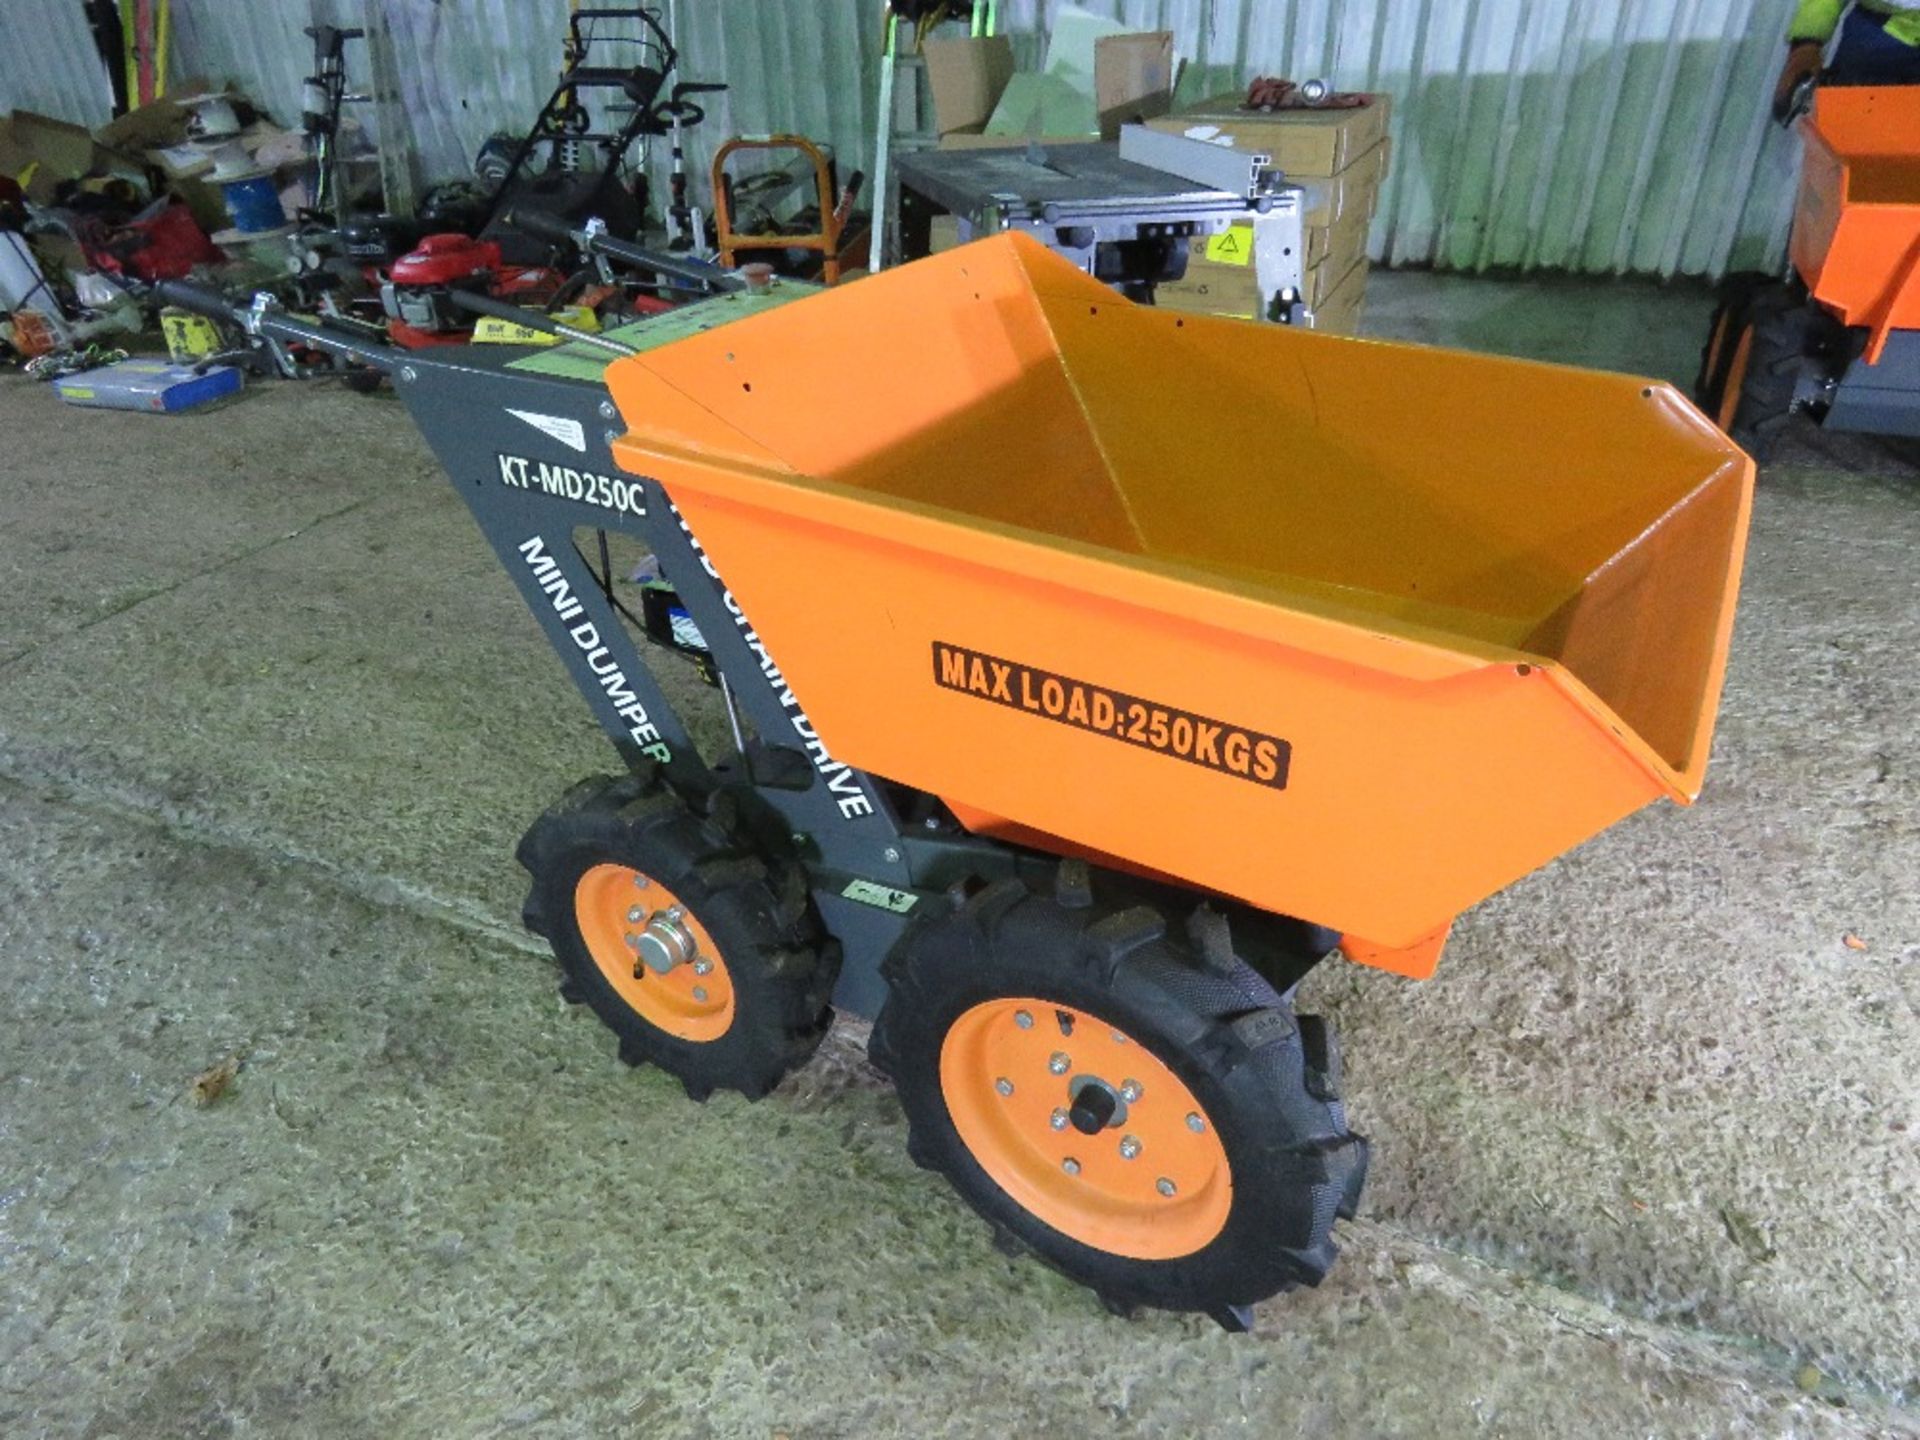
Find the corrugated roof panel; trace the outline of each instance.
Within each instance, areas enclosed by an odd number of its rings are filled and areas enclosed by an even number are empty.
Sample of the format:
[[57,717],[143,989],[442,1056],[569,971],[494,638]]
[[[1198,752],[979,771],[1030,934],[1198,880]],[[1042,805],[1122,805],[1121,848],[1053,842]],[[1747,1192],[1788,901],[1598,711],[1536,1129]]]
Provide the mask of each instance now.
[[81,5],[67,0],[0,0],[0,114],[20,108],[91,127],[104,123],[111,115],[111,87]]

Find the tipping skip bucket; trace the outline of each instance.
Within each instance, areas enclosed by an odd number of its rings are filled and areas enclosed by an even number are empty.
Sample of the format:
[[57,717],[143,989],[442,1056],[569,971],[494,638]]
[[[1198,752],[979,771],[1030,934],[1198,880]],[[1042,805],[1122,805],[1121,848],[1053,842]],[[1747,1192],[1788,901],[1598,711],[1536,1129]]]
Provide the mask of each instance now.
[[1409,974],[1428,971],[1453,915],[1651,800],[1698,793],[1723,671],[1752,486],[1752,462],[1667,385],[1133,306],[1023,236],[1000,236],[612,364],[607,377],[631,431],[614,446],[622,464],[665,485],[796,697],[834,759],[942,796],[969,827],[1150,871],[1347,932],[1349,953]]
[[1920,329],[1920,86],[1894,87],[1824,87],[1815,93],[1791,246],[1793,263],[1818,301],[1832,309],[1844,323],[1872,331],[1864,358],[1877,364],[1893,329]]

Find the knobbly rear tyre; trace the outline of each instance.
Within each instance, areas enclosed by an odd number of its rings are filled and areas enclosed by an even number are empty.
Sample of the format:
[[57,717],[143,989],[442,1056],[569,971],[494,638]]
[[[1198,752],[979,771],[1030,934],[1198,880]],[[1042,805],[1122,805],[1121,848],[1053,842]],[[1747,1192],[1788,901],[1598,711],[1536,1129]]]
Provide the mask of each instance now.
[[[1347,1127],[1337,1050],[1330,1027],[1316,1017],[1295,1017],[1289,1002],[1232,952],[1224,920],[1203,908],[1176,924],[1162,911],[1076,879],[1045,895],[1014,879],[996,883],[904,939],[883,967],[890,991],[870,1041],[873,1062],[894,1080],[909,1122],[909,1152],[920,1166],[940,1172],[990,1224],[1003,1248],[1025,1250],[1095,1291],[1111,1310],[1143,1306],[1208,1313],[1230,1329],[1247,1329],[1253,1303],[1297,1286],[1318,1284],[1335,1260],[1334,1221],[1354,1213],[1366,1173],[1367,1143]],[[955,1118],[967,1112],[943,1080],[942,1054],[958,1023],[1006,997],[1030,997],[1062,1012],[1091,1017],[1143,1047],[1181,1083],[1222,1145],[1231,1171],[1231,1199],[1215,1234],[1186,1254],[1143,1259],[1088,1239],[1097,1229],[1054,1212],[1052,1224],[989,1172],[1017,1179],[1005,1156],[974,1153]],[[980,1085],[1018,1087],[1053,1083],[1047,1074],[974,1076]],[[1076,1123],[1069,1145],[1107,1144],[1126,1139],[1126,1126],[1085,1136]],[[1063,1054],[1074,1048],[1070,1033],[1059,1040]]]

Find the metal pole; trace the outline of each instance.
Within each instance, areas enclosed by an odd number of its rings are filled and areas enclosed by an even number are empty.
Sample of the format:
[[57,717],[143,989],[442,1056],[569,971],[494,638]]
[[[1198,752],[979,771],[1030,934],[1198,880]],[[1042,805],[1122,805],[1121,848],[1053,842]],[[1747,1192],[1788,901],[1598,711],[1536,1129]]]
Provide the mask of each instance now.
[[889,197],[889,156],[892,131],[898,20],[889,7],[879,91],[879,108],[872,194],[873,220],[870,228],[869,273],[875,273],[882,268],[886,222],[892,208]]

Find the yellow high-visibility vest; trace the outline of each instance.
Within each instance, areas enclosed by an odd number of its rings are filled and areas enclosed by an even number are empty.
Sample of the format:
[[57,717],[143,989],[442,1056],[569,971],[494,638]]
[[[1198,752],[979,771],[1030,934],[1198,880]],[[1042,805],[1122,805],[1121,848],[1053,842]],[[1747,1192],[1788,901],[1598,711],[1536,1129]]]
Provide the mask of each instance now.
[[[1792,41],[1811,40],[1823,43],[1832,37],[1848,4],[1848,0],[1800,0],[1789,34]],[[1864,9],[1887,18],[1886,31],[1890,36],[1907,45],[1920,47],[1920,4],[1913,0],[1856,0]]]

